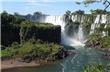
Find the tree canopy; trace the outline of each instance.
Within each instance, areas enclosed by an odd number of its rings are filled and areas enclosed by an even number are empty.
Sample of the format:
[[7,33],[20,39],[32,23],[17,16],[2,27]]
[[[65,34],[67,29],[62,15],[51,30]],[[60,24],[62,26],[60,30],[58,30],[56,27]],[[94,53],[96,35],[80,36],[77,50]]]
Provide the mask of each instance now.
[[104,6],[105,4],[105,9],[103,10],[106,10],[109,6],[110,8],[110,0],[84,0],[81,2],[76,2],[76,4],[81,4],[82,3],[87,6],[88,5],[95,2],[102,2],[103,4]]

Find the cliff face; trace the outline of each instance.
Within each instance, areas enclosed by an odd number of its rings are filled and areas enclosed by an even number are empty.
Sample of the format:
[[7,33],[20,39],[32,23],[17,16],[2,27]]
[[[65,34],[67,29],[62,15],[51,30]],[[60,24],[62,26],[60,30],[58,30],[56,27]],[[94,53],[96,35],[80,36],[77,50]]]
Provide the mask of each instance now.
[[48,16],[50,15],[39,16],[39,17],[35,19],[31,18],[30,20],[34,22],[47,23],[51,23],[55,25],[60,25],[61,27],[61,43],[64,44],[70,45],[71,44],[77,43],[78,40],[78,43],[84,43],[88,36],[94,34],[94,33],[98,33],[102,35],[103,37],[105,36],[109,36],[110,34],[110,15],[108,14],[94,14],[96,15],[90,14],[69,14],[71,15],[56,16]]
[[[90,34],[94,33],[98,31],[97,29],[101,27],[103,27],[103,29],[101,32],[103,35],[104,36],[108,35],[108,32],[103,30],[106,29],[109,25],[110,23],[110,15],[108,14],[99,14],[95,15],[89,14],[72,14],[74,15],[67,16],[63,15],[65,16],[50,16],[44,15],[37,17],[35,18],[37,19],[30,18],[30,20],[34,22],[47,23],[51,23],[55,25],[67,26],[66,25],[68,22],[69,24],[68,25],[72,24],[72,23],[72,21],[74,26],[74,22],[80,22],[78,23],[83,25],[83,27],[82,25],[84,33],[86,34]],[[71,22],[69,22],[70,20]]]
[[[27,39],[28,41],[28,38],[32,38],[33,35],[37,36],[36,37],[36,39],[40,39],[45,41],[54,42],[60,43],[61,41],[60,42],[60,37],[62,37],[62,43],[64,39],[67,42],[70,42],[66,40],[65,39],[66,39],[62,33],[67,32],[69,33],[64,33],[67,35],[65,35],[66,37],[70,35],[72,37],[74,37],[70,39],[74,39],[78,37],[76,36],[83,36],[80,33],[82,33],[84,38],[81,39],[85,39],[88,35],[95,33],[99,33],[103,35],[104,36],[109,36],[110,34],[110,15],[108,14],[93,15],[89,14],[90,15],[84,14],[74,14],[66,17],[65,15],[63,16],[55,16],[43,15],[36,17],[38,16],[34,16],[34,20],[33,17],[25,17],[25,18],[34,22],[45,23],[51,23],[55,25],[60,25],[59,27],[57,26],[53,27],[55,26],[49,28],[45,27],[47,28],[41,27],[36,27],[34,30],[33,28],[28,31]],[[20,42],[20,39],[19,34],[20,28],[14,29],[9,28],[8,32],[7,30],[6,32],[5,29],[2,29],[1,39],[1,44],[6,45],[6,46],[11,44],[11,43],[16,41],[19,42]],[[77,33],[78,31],[79,33]],[[36,24],[37,26],[37,23]]]
[[12,28],[14,29],[11,28],[7,30],[1,27],[1,45],[5,46],[9,46],[14,42],[19,42],[20,43],[19,29],[20,28]]
[[[60,43],[61,37],[61,27],[59,26],[53,26],[55,25],[49,27],[45,26],[39,26],[31,27],[27,32],[27,34],[25,40],[28,40],[34,37],[37,39],[38,39],[49,42]],[[20,43],[20,28],[12,28],[14,29],[11,28],[9,29],[7,30],[9,31],[5,31],[5,29],[2,29],[1,32],[1,44],[5,46],[10,46],[13,42],[17,42]]]
[[61,27],[59,26],[53,26],[55,25],[48,27],[43,26],[39,26],[33,27],[30,29],[29,30],[27,33],[26,40],[30,39],[34,36],[37,40],[38,39],[49,42],[60,43],[61,37]]

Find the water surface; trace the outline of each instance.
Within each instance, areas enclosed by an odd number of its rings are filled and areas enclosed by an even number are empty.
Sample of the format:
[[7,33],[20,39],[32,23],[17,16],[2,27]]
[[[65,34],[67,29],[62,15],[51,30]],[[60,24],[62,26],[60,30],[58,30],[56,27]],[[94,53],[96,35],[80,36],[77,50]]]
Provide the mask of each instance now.
[[64,59],[59,61],[52,64],[43,65],[38,67],[34,67],[20,68],[15,68],[3,70],[3,72],[82,72],[84,67],[84,66],[94,64],[108,64],[109,63],[110,65],[110,61],[105,60],[102,56],[103,52],[101,52],[95,49],[91,48],[86,48],[80,47],[82,48],[75,48],[75,51],[73,47],[73,51],[77,52],[76,53],[75,55],[72,55]]

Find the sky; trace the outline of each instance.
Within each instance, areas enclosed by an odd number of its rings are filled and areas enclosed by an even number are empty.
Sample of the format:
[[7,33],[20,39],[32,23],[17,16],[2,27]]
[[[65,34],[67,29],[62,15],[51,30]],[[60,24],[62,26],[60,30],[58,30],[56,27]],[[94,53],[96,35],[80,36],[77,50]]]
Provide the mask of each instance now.
[[[0,12],[3,12],[4,10],[8,12],[9,13],[14,14],[12,13],[16,12],[23,15],[29,14],[33,14],[35,12],[39,11],[45,14],[54,15],[62,15],[68,10],[70,10],[72,12],[79,10],[83,10],[87,13],[90,13],[90,10],[93,9],[93,10],[98,9],[103,9],[106,7],[101,3],[95,3],[91,4],[87,7],[86,8],[84,4],[79,4],[81,5],[76,4],[76,1],[82,2],[84,0],[0,0]],[[110,11],[110,7],[106,10]]]

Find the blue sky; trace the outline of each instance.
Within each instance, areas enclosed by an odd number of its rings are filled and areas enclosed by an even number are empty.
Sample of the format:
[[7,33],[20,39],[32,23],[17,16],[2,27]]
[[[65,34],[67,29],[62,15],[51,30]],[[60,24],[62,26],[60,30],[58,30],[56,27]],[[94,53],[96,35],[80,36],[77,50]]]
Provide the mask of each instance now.
[[[77,1],[73,0],[18,0],[20,1],[14,0],[2,0],[2,1],[0,0],[1,5],[0,8],[0,12],[1,12],[5,10],[9,13],[14,14],[12,13],[16,12],[23,15],[31,13],[29,14],[32,14],[37,11],[39,11],[45,14],[54,15],[62,15],[68,10],[72,11],[72,12],[81,9],[79,10],[83,10],[87,13],[91,13],[89,11],[92,9],[98,9],[96,8],[103,9],[106,7],[101,3],[97,3],[91,4],[87,7],[85,7],[82,3],[81,5],[77,5],[75,2]],[[106,10],[109,10],[110,12],[110,7]],[[76,0],[79,1],[83,1],[81,0]]]

